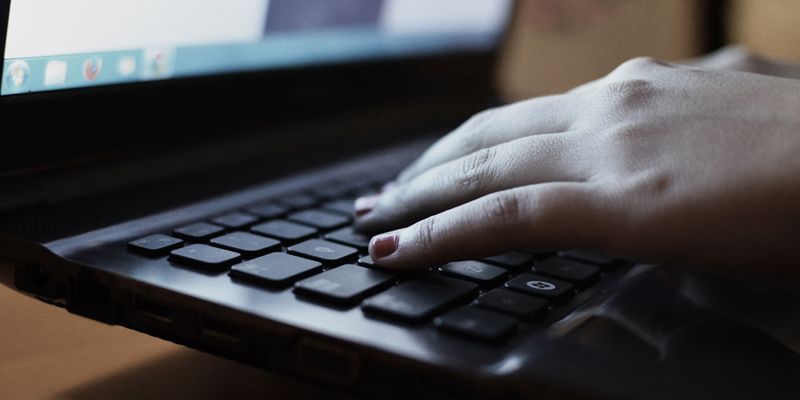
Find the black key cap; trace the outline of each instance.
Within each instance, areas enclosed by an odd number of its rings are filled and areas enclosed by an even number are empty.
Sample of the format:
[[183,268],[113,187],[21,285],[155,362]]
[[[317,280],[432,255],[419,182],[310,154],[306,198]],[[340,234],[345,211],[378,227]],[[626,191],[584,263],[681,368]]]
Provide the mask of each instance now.
[[533,255],[519,252],[512,252],[482,259],[485,261],[511,270],[533,266],[534,257]]
[[211,222],[217,225],[223,226],[229,230],[233,230],[240,229],[244,228],[258,221],[258,218],[252,215],[239,212],[235,212],[227,214],[212,219]]
[[351,216],[355,214],[354,203],[355,199],[346,199],[344,200],[338,200],[325,203],[321,206],[325,209],[338,212],[346,215]]
[[295,291],[299,294],[315,297],[338,304],[352,304],[363,298],[392,284],[393,279],[390,275],[377,271],[354,265],[344,265],[295,283]]
[[274,239],[264,237],[245,232],[233,232],[220,237],[215,238],[210,241],[210,245],[237,252],[249,258],[265,254],[271,251],[280,250],[280,242]]
[[238,253],[202,244],[193,244],[186,247],[174,250],[170,253],[169,260],[181,264],[193,267],[208,269],[223,269],[239,261],[241,257]]
[[560,256],[571,259],[592,264],[603,267],[608,267],[617,263],[617,260],[599,251],[585,250],[573,250],[569,251],[564,251],[559,253]]
[[505,269],[489,264],[476,261],[463,261],[459,262],[453,262],[445,265],[440,268],[441,272],[447,275],[462,279],[468,280],[484,286],[495,284],[500,282],[507,277],[507,272]]
[[349,246],[355,247],[362,251],[367,251],[371,237],[358,232],[352,227],[346,227],[325,235],[325,239]]
[[347,224],[350,222],[350,218],[341,214],[317,209],[312,209],[298,212],[291,214],[286,218],[292,221],[315,227],[322,230],[329,230],[338,228]]
[[203,222],[199,222],[175,229],[173,233],[176,236],[191,242],[205,242],[214,237],[224,233],[225,229],[219,226]]
[[569,260],[563,258],[553,257],[538,263],[534,264],[534,270],[537,274],[571,282],[580,285],[587,285],[593,282],[599,278],[600,269],[596,266],[575,261]]
[[233,266],[230,273],[231,277],[238,279],[247,280],[252,282],[276,286],[280,285],[285,286],[297,280],[321,271],[323,266],[318,262],[282,253],[273,253]]
[[348,259],[357,255],[357,250],[353,248],[327,241],[318,239],[311,239],[288,248],[288,251],[293,254],[309,258],[328,264],[342,263]]
[[333,181],[335,182],[329,182],[323,185],[316,187],[310,188],[309,192],[314,196],[321,199],[333,199],[345,196],[352,190],[351,186],[344,182]]
[[275,198],[274,201],[282,205],[290,208],[295,210],[307,208],[311,207],[317,204],[318,202],[317,198],[305,193],[295,193]]
[[518,276],[505,284],[507,288],[524,293],[546,298],[558,302],[564,301],[573,295],[574,288],[572,284],[558,280],[537,275],[525,273]]
[[548,302],[543,299],[518,293],[504,289],[495,289],[480,296],[475,303],[478,306],[513,315],[521,318],[534,319],[539,317],[547,310]]
[[402,283],[372,297],[366,299],[361,305],[366,313],[374,313],[409,321],[421,321],[431,317],[442,310],[476,293],[478,285],[460,280],[433,274],[428,274],[413,280]]
[[251,228],[252,232],[272,237],[281,241],[289,243],[300,241],[314,236],[318,231],[314,228],[282,220],[276,220],[257,225]]
[[376,268],[377,266],[371,257],[371,256],[367,255],[367,256],[362,257],[358,260],[358,264],[364,266],[372,268]]
[[462,306],[436,318],[434,321],[435,326],[439,329],[474,339],[497,342],[508,337],[515,331],[517,325],[517,320],[512,317],[473,307],[466,306]]
[[159,256],[164,255],[173,250],[183,246],[183,240],[160,234],[155,234],[129,242],[127,246],[129,250],[150,256]]
[[272,219],[280,217],[288,213],[289,212],[289,208],[271,203],[263,203],[258,205],[247,208],[247,212],[255,215],[263,219]]

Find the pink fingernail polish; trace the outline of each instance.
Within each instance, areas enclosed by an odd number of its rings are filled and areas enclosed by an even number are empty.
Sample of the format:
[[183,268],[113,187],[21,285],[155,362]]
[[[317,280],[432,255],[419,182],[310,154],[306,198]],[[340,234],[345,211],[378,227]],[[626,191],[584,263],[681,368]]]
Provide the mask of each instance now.
[[356,216],[362,216],[367,214],[373,210],[380,198],[380,195],[376,194],[374,195],[361,197],[356,200],[354,205],[355,211]]
[[372,239],[371,244],[372,255],[375,260],[385,258],[397,251],[399,239],[398,233],[394,232],[377,236]]

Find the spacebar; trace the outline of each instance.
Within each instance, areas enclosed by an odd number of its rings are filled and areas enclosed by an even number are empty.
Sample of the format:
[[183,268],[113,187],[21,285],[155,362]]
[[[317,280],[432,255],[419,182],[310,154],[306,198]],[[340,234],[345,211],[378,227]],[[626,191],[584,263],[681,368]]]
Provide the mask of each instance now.
[[463,300],[467,297],[476,293],[479,285],[434,274],[429,274],[393,287],[388,290],[362,301],[362,308],[366,314],[373,314],[415,322],[431,318],[435,314]]

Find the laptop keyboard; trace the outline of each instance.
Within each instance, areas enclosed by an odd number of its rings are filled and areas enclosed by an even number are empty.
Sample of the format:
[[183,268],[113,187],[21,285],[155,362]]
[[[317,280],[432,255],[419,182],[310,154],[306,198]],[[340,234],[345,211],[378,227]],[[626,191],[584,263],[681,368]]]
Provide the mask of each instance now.
[[388,323],[431,323],[441,331],[480,341],[501,342],[513,336],[520,321],[533,322],[540,321],[561,308],[575,296],[600,281],[606,269],[618,265],[619,261],[594,252],[574,251],[555,254],[530,254],[514,252],[483,259],[454,262],[413,274],[384,270],[374,264],[367,251],[370,238],[352,229],[355,196],[375,191],[384,179],[365,179],[361,176],[277,198],[174,229],[171,234],[159,233],[128,242],[128,250],[149,257],[167,257],[170,262],[206,273],[227,273],[237,282],[245,282],[275,289],[293,290],[299,301],[309,301],[321,307],[346,308],[360,307],[366,316]]

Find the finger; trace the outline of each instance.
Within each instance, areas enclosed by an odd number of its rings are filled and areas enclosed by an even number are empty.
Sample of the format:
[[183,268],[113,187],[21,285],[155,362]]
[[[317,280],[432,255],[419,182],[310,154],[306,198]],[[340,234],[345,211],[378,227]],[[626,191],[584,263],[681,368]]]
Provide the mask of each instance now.
[[472,153],[483,148],[490,147],[526,136],[566,131],[571,129],[573,121],[572,100],[562,95],[541,97],[478,113],[452,132],[433,145],[398,177],[398,183],[407,182],[430,168]]
[[370,254],[379,265],[389,268],[411,270],[444,264],[451,261],[485,257],[511,251],[549,251],[571,248],[604,248],[610,230],[615,225],[605,223],[607,210],[603,205],[605,197],[592,185],[585,183],[569,183],[562,182],[527,186],[491,194],[423,220],[407,228],[374,237],[370,244]]
[[582,141],[578,132],[530,136],[495,146],[482,149],[474,153],[432,168],[406,183],[396,186],[377,197],[371,204],[359,203],[362,208],[371,206],[371,210],[360,209],[356,224],[361,231],[376,232],[407,225],[433,214],[459,205],[494,192],[538,183],[564,181],[585,181],[590,177],[590,163],[580,157],[579,145]]

